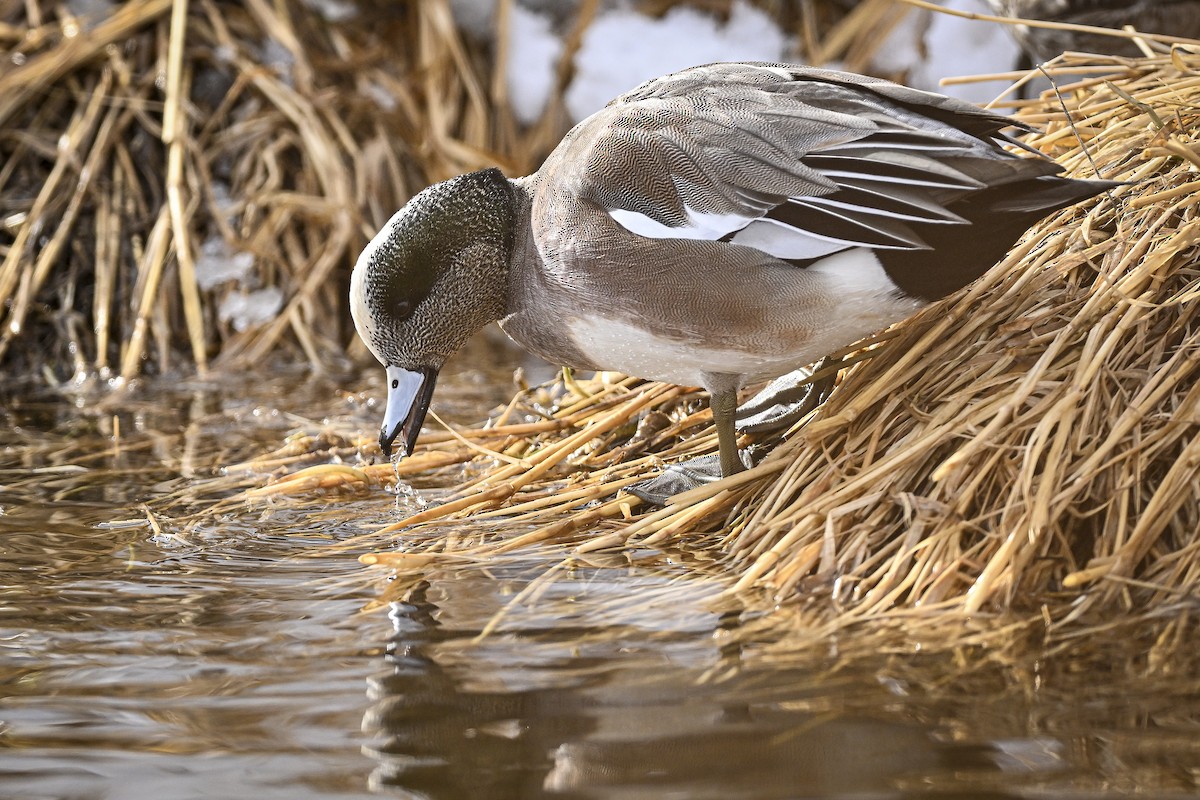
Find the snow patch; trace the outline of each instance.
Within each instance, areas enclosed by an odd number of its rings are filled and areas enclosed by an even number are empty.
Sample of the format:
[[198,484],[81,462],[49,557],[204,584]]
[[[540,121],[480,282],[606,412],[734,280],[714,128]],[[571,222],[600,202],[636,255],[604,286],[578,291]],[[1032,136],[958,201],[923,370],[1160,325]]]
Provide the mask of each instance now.
[[339,23],[348,21],[356,17],[358,12],[357,4],[348,0],[304,0],[304,4],[318,13],[327,21],[333,23]]
[[294,81],[292,77],[292,71],[295,64],[295,57],[291,50],[274,38],[268,38],[262,42],[259,59],[261,64],[273,70],[287,86],[294,88]]
[[282,307],[284,296],[282,290],[276,287],[268,287],[246,293],[233,292],[223,298],[218,308],[218,317],[223,322],[230,323],[236,331],[240,332],[272,320]]
[[458,27],[475,39],[482,41],[491,40],[493,35],[493,22],[496,0],[450,0],[451,13]]
[[508,24],[509,37],[506,70],[506,83],[512,109],[517,120],[524,125],[532,124],[539,118],[554,89],[557,63],[562,53],[563,43],[554,31],[552,18],[515,3],[510,9]]
[[90,31],[109,18],[114,12],[114,3],[109,0],[68,0],[65,4],[67,11],[82,22],[84,29]]
[[[1003,72],[1013,70],[1020,58],[1020,49],[1003,25],[932,12],[918,12],[929,20],[924,32],[924,58],[917,58],[908,75],[908,83],[913,87],[937,92],[980,104],[990,102],[1010,86],[1010,81],[994,81],[941,86],[941,78]],[[879,52],[884,53],[917,52],[919,45],[913,38],[914,26],[900,25]],[[983,0],[947,0],[942,6],[953,10],[988,14],[992,11]]]
[[393,112],[398,108],[398,103],[393,93],[385,87],[374,81],[370,81],[363,88],[364,94],[372,100],[382,110],[389,113]]
[[597,111],[615,97],[647,80],[692,66],[719,61],[785,61],[791,43],[770,16],[743,0],[734,0],[727,23],[722,24],[717,18],[689,6],[675,6],[659,19],[653,19],[630,9],[619,8],[600,13],[587,30],[575,58],[575,77],[566,93],[566,106],[572,119],[578,121]]
[[203,244],[195,262],[196,281],[200,289],[208,290],[226,282],[233,281],[240,283],[247,277],[254,262],[253,254],[242,251],[234,251],[222,236],[215,235],[208,238]]
[[234,198],[227,183],[220,180],[215,180],[210,183],[215,207],[230,225],[234,225],[236,214],[241,203],[240,199]]

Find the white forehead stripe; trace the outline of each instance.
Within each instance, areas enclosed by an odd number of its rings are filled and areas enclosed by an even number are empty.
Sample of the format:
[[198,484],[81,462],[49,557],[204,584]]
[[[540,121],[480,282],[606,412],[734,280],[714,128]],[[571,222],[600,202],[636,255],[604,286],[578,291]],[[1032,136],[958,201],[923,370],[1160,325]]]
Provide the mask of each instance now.
[[365,284],[367,276],[367,265],[370,260],[370,254],[376,245],[374,239],[364,250],[357,261],[351,275],[349,294],[349,301],[352,318],[358,335],[376,358],[380,360],[372,345],[370,333],[373,327],[370,312],[366,303],[366,291]]
[[374,254],[388,238],[392,229],[404,212],[402,207],[383,227],[365,247],[357,260],[351,276],[349,295],[350,309],[357,333],[372,354],[381,364],[386,361],[374,347],[372,332],[377,329],[377,324],[367,304],[367,281],[372,277],[369,273]]

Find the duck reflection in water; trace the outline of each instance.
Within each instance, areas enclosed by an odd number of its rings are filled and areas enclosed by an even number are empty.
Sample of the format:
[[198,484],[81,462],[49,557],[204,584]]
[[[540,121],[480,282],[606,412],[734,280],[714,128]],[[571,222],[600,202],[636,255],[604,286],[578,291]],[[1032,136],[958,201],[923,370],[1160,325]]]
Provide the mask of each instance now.
[[657,631],[611,617],[590,625],[586,610],[556,626],[549,617],[514,621],[512,628],[477,640],[478,631],[507,599],[494,579],[459,576],[427,584],[391,609],[395,630],[388,672],[372,680],[364,730],[375,735],[373,788],[397,787],[412,797],[518,799],[544,796],[645,798],[894,796],[898,782],[961,768],[996,768],[986,746],[947,744],[919,725],[856,713],[828,715],[829,695],[853,690],[890,698],[871,678],[863,688],[817,685],[810,670],[744,671],[731,680],[707,681],[705,675],[737,667],[738,652],[721,652],[720,625],[737,622],[706,611],[708,592],[697,593],[695,604],[675,601],[676,615],[660,608]]

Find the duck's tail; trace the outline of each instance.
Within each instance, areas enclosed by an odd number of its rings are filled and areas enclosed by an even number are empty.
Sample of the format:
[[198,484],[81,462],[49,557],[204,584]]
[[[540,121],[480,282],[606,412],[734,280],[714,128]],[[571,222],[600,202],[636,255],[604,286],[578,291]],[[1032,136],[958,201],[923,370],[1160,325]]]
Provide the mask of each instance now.
[[[1051,212],[1074,204],[1124,184],[1118,181],[1070,179],[1052,175],[1038,177],[1025,182],[1018,191],[991,204],[991,210],[1001,213],[1032,214],[1039,218]],[[1009,187],[996,187],[1002,189]]]
[[876,255],[889,276],[906,295],[930,301],[943,297],[969,284],[1001,260],[1016,241],[1036,222],[1051,213],[1087,199],[1122,184],[1113,181],[1072,179],[1051,175],[1042,175],[984,188],[967,194],[946,206],[971,226],[971,235],[965,237],[960,224],[923,226],[918,232],[931,248],[927,250],[878,250]]

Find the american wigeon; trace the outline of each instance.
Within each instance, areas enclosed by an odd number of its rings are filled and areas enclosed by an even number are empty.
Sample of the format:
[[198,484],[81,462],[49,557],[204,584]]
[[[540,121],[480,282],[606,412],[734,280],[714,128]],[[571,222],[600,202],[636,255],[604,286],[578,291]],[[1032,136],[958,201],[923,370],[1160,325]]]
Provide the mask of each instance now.
[[899,320],[972,281],[993,265],[1035,220],[1113,185],[1058,177],[1061,168],[1042,156],[1005,150],[1007,118],[957,100],[863,76],[786,64],[720,62],[649,80],[574,127],[535,174],[513,180],[490,168],[427,187],[398,211],[362,253],[353,272],[349,299],[359,335],[386,369],[389,390],[380,443],[387,457],[398,435],[411,453],[429,405],[439,368],[476,331],[496,319],[511,338],[551,363],[622,373],[708,389],[717,431],[722,475],[742,469],[733,428],[738,390],[746,383],[781,375]]

